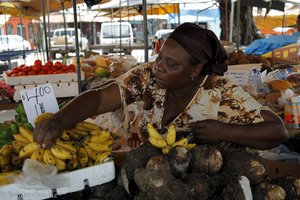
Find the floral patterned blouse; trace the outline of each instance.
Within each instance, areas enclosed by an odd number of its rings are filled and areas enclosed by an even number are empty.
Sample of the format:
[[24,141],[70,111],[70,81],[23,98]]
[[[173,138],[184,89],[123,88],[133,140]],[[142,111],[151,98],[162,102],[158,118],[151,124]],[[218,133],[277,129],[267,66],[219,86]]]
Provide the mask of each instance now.
[[[264,107],[260,104],[239,86],[233,83],[229,80],[223,77],[215,76],[206,76],[202,84],[192,99],[182,112],[170,123],[174,124],[177,132],[182,132],[190,131],[188,127],[190,122],[198,121],[208,119],[215,119],[226,123],[247,124],[255,123],[263,121],[260,112]],[[165,128],[162,121],[164,110],[164,105],[166,90],[158,88],[154,74],[154,63],[145,63],[134,68],[119,77],[115,80],[119,85],[124,113],[123,120],[123,128],[127,128],[131,125],[126,110],[129,105],[137,101],[143,101],[143,107],[141,114],[140,127],[145,130],[147,122],[153,124],[156,128],[160,130]]]

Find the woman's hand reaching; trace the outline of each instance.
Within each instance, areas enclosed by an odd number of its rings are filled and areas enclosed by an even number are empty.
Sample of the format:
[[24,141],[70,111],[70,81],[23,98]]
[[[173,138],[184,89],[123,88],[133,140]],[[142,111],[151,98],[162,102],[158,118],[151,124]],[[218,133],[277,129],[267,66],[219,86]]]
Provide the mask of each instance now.
[[210,119],[201,121],[193,122],[192,122],[189,127],[192,129],[194,139],[197,141],[200,141],[213,143],[218,142],[224,140],[224,136],[228,130],[229,127],[228,124],[216,120]]
[[52,118],[50,119],[46,119],[42,120],[36,124],[36,126],[34,130],[33,139],[35,142],[43,148],[48,148],[52,146],[54,144],[55,140],[61,136],[62,132],[65,129],[61,126],[63,125],[58,121]]

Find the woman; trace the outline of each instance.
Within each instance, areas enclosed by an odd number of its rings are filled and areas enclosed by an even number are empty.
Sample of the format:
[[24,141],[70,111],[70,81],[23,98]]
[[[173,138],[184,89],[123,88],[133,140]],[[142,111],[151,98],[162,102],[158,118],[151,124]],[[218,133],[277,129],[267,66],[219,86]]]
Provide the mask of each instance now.
[[123,127],[128,128],[130,124],[127,111],[128,105],[138,101],[143,101],[143,109],[141,115],[141,132],[145,133],[146,124],[150,123],[163,132],[169,124],[174,124],[177,132],[192,132],[195,140],[199,142],[218,142],[233,143],[257,149],[269,149],[278,145],[287,139],[287,132],[281,119],[269,110],[265,109],[240,87],[221,77],[227,69],[225,62],[227,58],[226,52],[213,32],[190,23],[184,23],[177,28],[165,42],[155,62],[137,66],[116,79],[98,88],[86,92],[78,96],[64,108],[55,114],[52,119],[42,121],[36,125],[34,140],[45,148],[51,146],[54,140],[59,137],[63,129],[71,127],[76,123],[94,115],[116,110],[121,108],[123,112]]

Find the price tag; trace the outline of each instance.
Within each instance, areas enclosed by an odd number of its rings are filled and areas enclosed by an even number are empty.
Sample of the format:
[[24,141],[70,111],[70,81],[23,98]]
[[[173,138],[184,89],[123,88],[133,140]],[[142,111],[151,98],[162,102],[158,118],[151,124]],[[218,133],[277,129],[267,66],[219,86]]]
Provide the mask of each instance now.
[[231,80],[237,84],[242,85],[240,86],[248,85],[249,85],[249,84],[251,80],[250,72],[236,71],[229,71],[224,74],[224,76]]
[[27,117],[30,123],[34,126],[34,119],[39,115],[43,113],[48,112],[54,113],[58,111],[59,109],[57,101],[54,92],[53,88],[50,83],[46,83],[48,84],[39,85],[36,87],[31,89],[21,90],[20,93]]

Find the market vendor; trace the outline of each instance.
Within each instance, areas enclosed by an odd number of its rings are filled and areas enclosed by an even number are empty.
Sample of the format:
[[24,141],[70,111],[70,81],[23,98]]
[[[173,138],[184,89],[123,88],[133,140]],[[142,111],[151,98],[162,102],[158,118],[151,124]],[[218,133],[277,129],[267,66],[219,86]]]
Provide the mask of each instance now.
[[130,104],[139,101],[143,101],[143,108],[140,114],[140,121],[139,125],[142,140],[147,137],[146,126],[149,122],[163,133],[170,124],[174,124],[177,132],[184,134],[188,132],[192,134],[194,140],[199,143],[206,142],[214,142],[232,143],[256,149],[270,149],[284,142],[288,137],[284,123],[278,116],[268,109],[262,106],[240,87],[222,76],[227,69],[225,62],[227,58],[227,53],[213,32],[202,28],[192,23],[183,23],[167,39],[154,63],[146,63],[133,68],[123,75],[96,88],[85,92],[76,97],[66,106],[54,115],[52,119],[40,121],[36,126],[33,139],[44,148],[51,146],[54,140],[60,136],[63,129],[72,127],[76,123],[84,120],[92,116],[121,109],[123,113],[122,121],[124,128],[129,128],[130,124],[127,109]]

